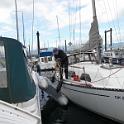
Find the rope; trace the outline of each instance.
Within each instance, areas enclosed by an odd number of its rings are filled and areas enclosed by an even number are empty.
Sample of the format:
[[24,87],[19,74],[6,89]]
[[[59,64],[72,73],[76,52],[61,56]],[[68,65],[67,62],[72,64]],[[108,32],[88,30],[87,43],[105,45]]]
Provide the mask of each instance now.
[[121,70],[121,68],[119,69],[113,73],[112,73],[106,77],[100,79],[93,82],[96,82],[107,79],[107,78],[111,78],[109,77],[115,74]]
[[[61,66],[61,62],[57,61],[55,69],[55,73],[58,72],[59,72],[59,75],[60,77],[62,72],[63,74],[63,70],[61,73],[62,67]],[[59,69],[59,70],[58,71],[58,69]]]

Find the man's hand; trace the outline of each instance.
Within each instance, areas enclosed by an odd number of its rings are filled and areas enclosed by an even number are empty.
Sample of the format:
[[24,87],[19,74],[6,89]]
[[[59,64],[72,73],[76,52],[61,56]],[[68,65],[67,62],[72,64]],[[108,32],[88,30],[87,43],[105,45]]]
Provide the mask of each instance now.
[[59,64],[60,63],[56,62],[55,68],[59,68]]
[[61,62],[61,58],[57,58],[56,61],[57,62]]

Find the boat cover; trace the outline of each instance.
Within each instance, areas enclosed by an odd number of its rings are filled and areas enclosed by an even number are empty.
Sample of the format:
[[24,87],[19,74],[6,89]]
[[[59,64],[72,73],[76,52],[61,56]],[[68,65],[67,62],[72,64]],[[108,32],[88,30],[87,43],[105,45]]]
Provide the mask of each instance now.
[[23,45],[18,41],[14,39],[2,37],[0,37],[0,45],[2,41],[4,46],[5,52],[6,69],[7,73],[7,87],[0,87],[0,99],[10,103],[17,103],[27,101],[34,97],[34,96],[36,92],[36,88],[33,80],[32,77],[31,77],[27,67],[26,57],[25,57],[23,49]]

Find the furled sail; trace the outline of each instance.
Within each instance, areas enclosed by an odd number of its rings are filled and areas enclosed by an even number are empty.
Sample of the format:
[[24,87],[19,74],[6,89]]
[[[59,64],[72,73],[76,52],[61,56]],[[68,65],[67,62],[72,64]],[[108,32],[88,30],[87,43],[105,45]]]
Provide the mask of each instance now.
[[82,51],[92,51],[93,49],[97,49],[99,46],[100,45],[102,44],[102,39],[99,33],[98,20],[97,21],[96,11],[95,4],[95,0],[92,0],[93,12],[93,22],[91,23],[91,27],[89,33],[89,39],[86,44],[84,44],[83,48],[82,46]]

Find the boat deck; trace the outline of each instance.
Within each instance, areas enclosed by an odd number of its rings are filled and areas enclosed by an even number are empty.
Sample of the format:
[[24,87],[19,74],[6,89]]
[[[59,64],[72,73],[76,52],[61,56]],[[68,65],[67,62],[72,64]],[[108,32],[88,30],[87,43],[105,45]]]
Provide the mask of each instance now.
[[90,78],[91,78],[91,82],[86,81],[82,80],[78,81],[73,81],[72,77],[71,79],[70,77],[68,81],[67,79],[67,83],[69,83],[69,82],[73,84],[80,85],[86,85],[88,84],[94,87],[105,88],[123,89],[124,89],[124,76],[123,78],[124,70],[124,66],[115,65],[111,67],[110,66],[106,64],[107,65],[99,65],[94,63],[88,62],[81,62],[83,63],[79,63],[69,66],[69,71],[73,71],[74,72],[80,77],[81,77],[81,74],[86,73],[84,74],[89,74]]

